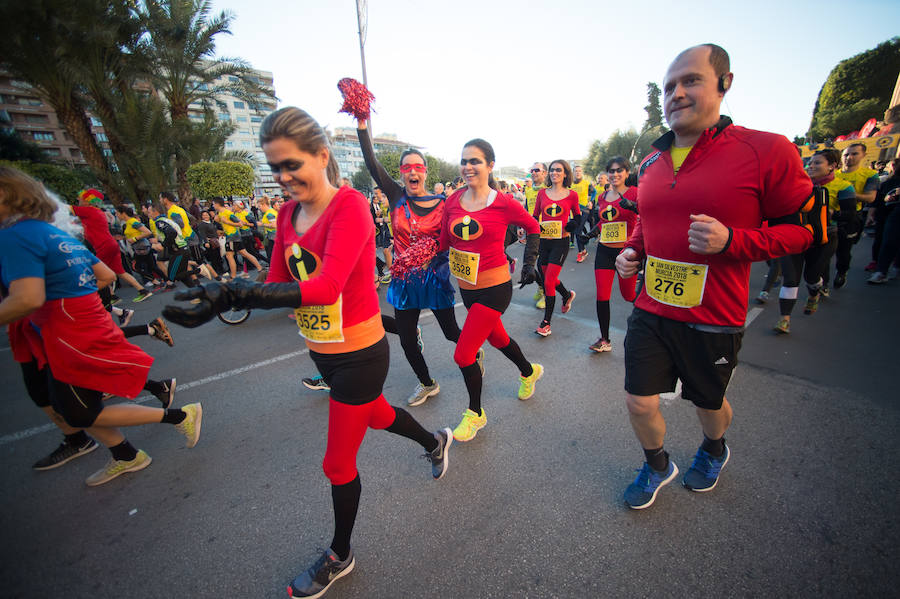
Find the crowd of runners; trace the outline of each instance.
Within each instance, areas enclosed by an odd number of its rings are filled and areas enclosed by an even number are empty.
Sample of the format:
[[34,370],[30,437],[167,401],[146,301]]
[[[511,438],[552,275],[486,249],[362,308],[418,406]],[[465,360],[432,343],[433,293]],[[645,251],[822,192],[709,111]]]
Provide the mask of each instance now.
[[[682,382],[682,397],[695,405],[703,438],[681,482],[693,492],[713,491],[731,454],[724,438],[733,414],[725,394],[741,345],[753,261],[768,261],[770,274],[755,301],[768,302],[780,278],[778,332],[788,334],[801,280],[808,290],[804,313],[816,313],[822,299],[845,284],[853,247],[867,223],[875,233],[870,283],[879,284],[897,276],[900,235],[898,160],[891,162],[884,177],[863,165],[860,147],[817,152],[806,166],[786,137],[736,126],[718,110],[733,81],[727,52],[707,43],[679,53],[664,76],[664,109],[670,128],[639,166],[614,156],[593,180],[564,159],[534,162],[524,187],[494,179],[495,150],[485,139],[473,139],[462,145],[459,179],[426,189],[426,156],[413,148],[402,153],[397,182],[377,159],[363,114],[356,115],[364,161],[377,187],[369,199],[342,181],[324,130],[298,107],[283,108],[266,117],[260,128],[261,145],[284,197],[194,202],[185,209],[169,191],[138,209],[123,205],[110,215],[97,207],[103,194],[87,189],[68,215],[35,180],[12,168],[0,167],[0,314],[30,397],[62,431],[64,442],[33,468],[52,469],[104,445],[111,454],[109,464],[86,479],[95,486],[149,466],[151,456],[130,444],[119,428],[153,423],[173,424],[192,448],[200,439],[202,404],[174,407],[176,378],[149,379],[153,358],[125,338],[145,334],[174,346],[166,320],[191,329],[227,310],[289,308],[317,369],[302,384],[329,392],[328,438],[322,467],[331,484],[335,531],[330,546],[287,589],[292,597],[318,597],[356,565],[350,541],[362,488],[355,457],[368,428],[384,429],[420,445],[437,480],[448,470],[450,445],[471,441],[488,423],[481,396],[486,341],[518,369],[517,399],[532,399],[545,367],[527,357],[502,322],[515,285],[536,284],[535,305],[541,312],[535,329],[513,333],[549,337],[555,308],[566,314],[579,294],[559,278],[571,248],[579,265],[594,247],[594,293],[599,336],[589,349],[598,353],[612,352],[610,303],[615,280],[623,300],[634,304],[624,340],[625,397],[630,423],[643,453],[643,465],[623,496],[630,509],[646,509],[680,470],[664,448],[665,427],[658,398]],[[390,405],[382,393],[391,359],[385,333],[396,334],[417,382],[405,405],[415,407],[441,392],[426,360],[418,318],[430,309],[453,352],[466,392],[458,425],[423,427],[407,409]],[[115,281],[135,288],[134,303],[183,285],[158,317],[146,324],[131,325],[134,314],[114,293]],[[106,402],[111,396],[134,399],[145,389],[159,399],[160,407]],[[381,313],[378,290],[382,284],[393,313]],[[466,311],[461,325],[455,310],[457,289]]]

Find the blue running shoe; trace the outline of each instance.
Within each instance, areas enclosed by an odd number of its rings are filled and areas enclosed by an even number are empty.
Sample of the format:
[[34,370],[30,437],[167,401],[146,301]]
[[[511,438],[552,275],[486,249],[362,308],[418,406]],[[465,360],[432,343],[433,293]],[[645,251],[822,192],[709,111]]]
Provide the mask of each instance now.
[[728,462],[730,455],[730,449],[725,444],[725,450],[722,456],[718,457],[713,456],[701,448],[697,451],[692,464],[683,479],[683,486],[688,489],[697,492],[705,492],[713,490],[717,483],[720,472]]
[[672,481],[679,471],[674,462],[670,458],[668,469],[664,472],[659,472],[653,469],[645,462],[639,471],[635,481],[627,487],[624,497],[627,506],[633,509],[645,509],[654,503],[659,489]]

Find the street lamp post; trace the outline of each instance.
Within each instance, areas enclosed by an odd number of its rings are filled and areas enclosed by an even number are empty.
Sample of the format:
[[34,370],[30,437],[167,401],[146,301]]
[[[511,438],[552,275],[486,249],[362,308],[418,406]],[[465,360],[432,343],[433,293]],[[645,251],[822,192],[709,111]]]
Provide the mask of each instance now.
[[[367,32],[367,4],[368,0],[356,0],[359,40],[361,60],[363,84],[368,88],[366,66],[364,48]],[[375,134],[372,131],[371,116],[367,120],[367,126],[371,136]]]

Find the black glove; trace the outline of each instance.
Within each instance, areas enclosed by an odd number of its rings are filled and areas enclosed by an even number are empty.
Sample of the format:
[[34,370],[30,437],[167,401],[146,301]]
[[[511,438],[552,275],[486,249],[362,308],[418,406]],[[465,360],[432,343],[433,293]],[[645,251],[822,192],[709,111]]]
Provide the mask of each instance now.
[[520,282],[520,289],[527,285],[532,283],[536,281],[536,274],[535,267],[532,265],[524,264],[521,271]]
[[566,232],[572,233],[578,227],[578,223],[579,222],[574,219],[570,219],[566,224],[564,228],[565,228]]
[[189,328],[194,328],[210,320],[217,314],[233,308],[238,310],[254,308],[267,309],[285,307],[295,308],[301,306],[301,292],[297,283],[257,283],[244,279],[238,279],[225,283],[210,283],[176,294],[175,299],[180,301],[193,300],[201,301],[188,307],[168,305],[163,309],[163,315],[167,320]]
[[523,264],[520,281],[520,289],[526,285],[537,281],[537,275],[534,266],[536,262],[538,254],[540,239],[540,235],[536,233],[526,235],[526,245],[523,258]]
[[589,231],[583,238],[587,240],[597,237],[601,234],[601,224],[598,224]]

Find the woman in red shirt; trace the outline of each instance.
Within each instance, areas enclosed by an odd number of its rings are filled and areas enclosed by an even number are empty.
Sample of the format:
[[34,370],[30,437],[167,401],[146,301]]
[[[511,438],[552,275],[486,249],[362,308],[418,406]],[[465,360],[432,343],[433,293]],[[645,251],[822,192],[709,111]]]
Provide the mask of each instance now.
[[166,306],[165,317],[184,326],[198,326],[226,309],[295,307],[296,322],[319,372],[330,386],[328,436],[323,468],[331,482],[335,529],[331,545],[310,568],[295,578],[287,590],[292,597],[320,596],[337,579],[351,572],[355,564],[350,539],[358,508],[361,486],[355,458],[368,428],[384,429],[418,442],[426,450],[435,480],[444,475],[448,464],[447,451],[453,440],[449,427],[433,434],[427,431],[403,409],[390,406],[381,392],[389,367],[389,349],[381,319],[378,296],[370,274],[375,258],[374,232],[366,198],[349,186],[338,187],[339,172],[324,131],[307,113],[295,107],[285,107],[267,116],[261,125],[260,140],[275,179],[292,198],[279,211],[269,273],[265,284],[236,279],[225,284],[211,283],[180,294],[175,299],[201,300],[188,308]]
[[[610,184],[609,189],[601,194],[597,201],[599,220],[597,225],[588,236],[599,236],[594,267],[597,294],[596,307],[601,336],[590,348],[594,352],[612,352],[609,332],[610,320],[610,303],[613,281],[615,277],[615,260],[633,230],[638,218],[637,207],[637,188],[627,186],[625,182],[630,173],[630,163],[623,157],[617,156],[609,160],[606,167]],[[635,302],[636,277],[625,279],[618,277],[620,293],[627,302]]]
[[519,400],[526,400],[533,395],[535,382],[543,375],[543,367],[526,360],[518,345],[506,332],[500,319],[511,300],[512,286],[504,245],[506,231],[509,223],[525,228],[527,238],[522,277],[522,285],[535,281],[534,265],[537,255],[539,232],[538,224],[511,195],[498,193],[492,174],[494,163],[493,148],[485,140],[473,139],[463,147],[460,171],[466,184],[447,199],[441,231],[440,251],[449,250],[450,272],[457,278],[461,296],[468,313],[454,353],[454,360],[461,369],[469,396],[469,406],[452,435],[459,441],[470,441],[486,423],[486,417],[481,406],[482,375],[476,359],[478,350],[486,340],[514,363],[520,370]]
[[560,291],[564,300],[562,312],[567,314],[577,293],[566,289],[559,279],[559,273],[568,253],[570,233],[575,230],[578,221],[571,218],[581,214],[578,199],[578,194],[569,188],[573,180],[572,169],[565,160],[556,160],[550,163],[549,172],[551,187],[540,190],[537,194],[533,214],[540,224],[539,270],[543,277],[543,287],[546,295],[544,317],[535,332],[545,338],[551,334],[550,324],[556,300],[556,291]]

